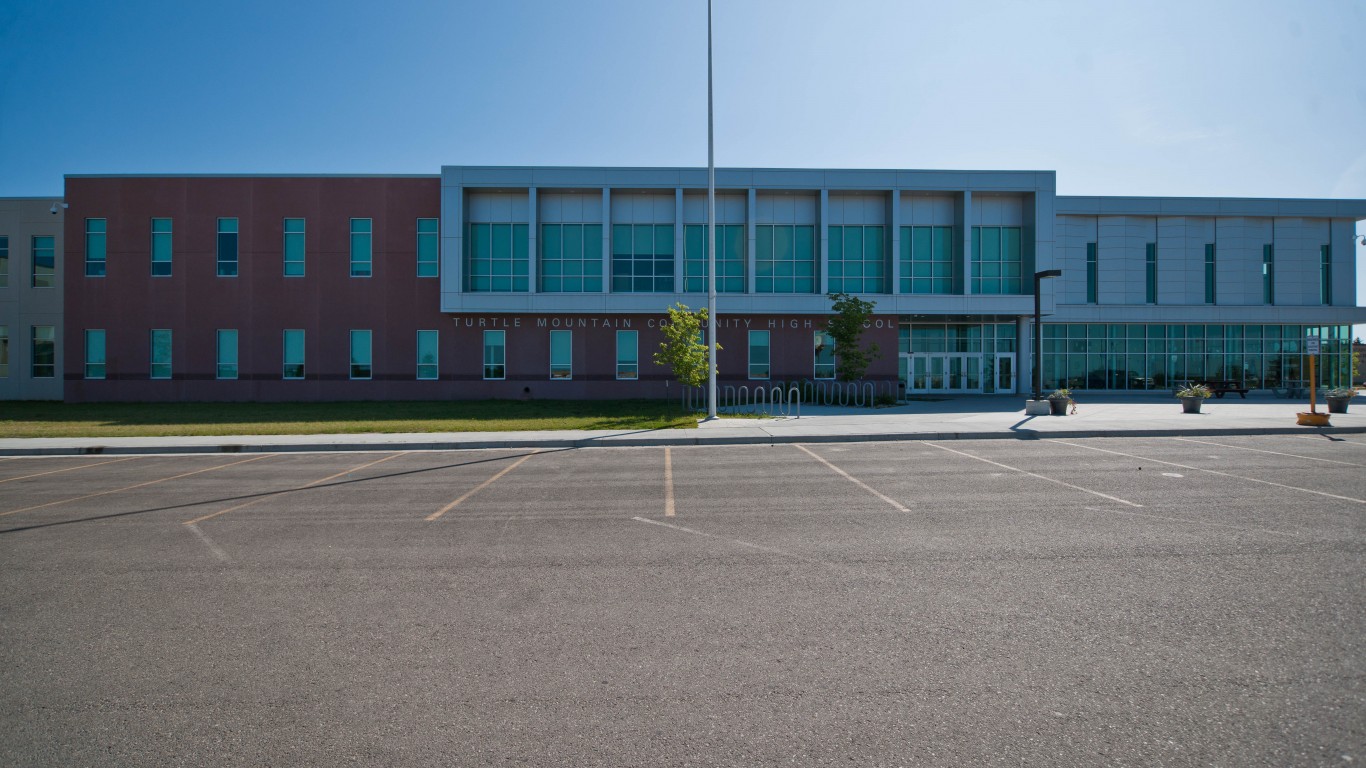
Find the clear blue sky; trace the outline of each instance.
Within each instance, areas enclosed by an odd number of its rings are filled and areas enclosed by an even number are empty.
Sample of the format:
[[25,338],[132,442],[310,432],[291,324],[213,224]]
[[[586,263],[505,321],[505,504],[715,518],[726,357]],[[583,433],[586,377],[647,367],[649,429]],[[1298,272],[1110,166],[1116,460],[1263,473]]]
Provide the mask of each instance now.
[[[59,195],[64,173],[177,172],[437,173],[442,164],[537,165],[705,165],[705,0],[634,0],[427,2],[93,2],[86,0],[5,0],[0,3],[0,196]],[[718,0],[716,10],[716,161],[721,166],[1053,169],[1060,194],[1322,197],[1366,197],[1366,3],[1359,0],[1079,2]],[[1366,295],[1366,269],[1359,269],[1359,294]]]

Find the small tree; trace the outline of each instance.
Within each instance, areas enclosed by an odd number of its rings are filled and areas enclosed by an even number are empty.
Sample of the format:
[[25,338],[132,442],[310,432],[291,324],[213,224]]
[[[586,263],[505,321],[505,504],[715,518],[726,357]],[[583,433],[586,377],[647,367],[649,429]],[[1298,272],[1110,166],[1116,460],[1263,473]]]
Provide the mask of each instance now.
[[863,377],[872,362],[881,356],[877,344],[871,344],[865,349],[860,344],[862,334],[875,306],[874,302],[866,301],[844,293],[829,294],[834,314],[827,323],[827,331],[833,340],[837,374],[840,379],[847,382],[857,381]]
[[698,387],[706,385],[708,378],[708,347],[702,339],[702,324],[707,321],[707,312],[705,308],[693,311],[681,302],[674,307],[669,307],[667,323],[661,327],[665,338],[653,358],[655,364],[670,367],[676,380],[682,385]]

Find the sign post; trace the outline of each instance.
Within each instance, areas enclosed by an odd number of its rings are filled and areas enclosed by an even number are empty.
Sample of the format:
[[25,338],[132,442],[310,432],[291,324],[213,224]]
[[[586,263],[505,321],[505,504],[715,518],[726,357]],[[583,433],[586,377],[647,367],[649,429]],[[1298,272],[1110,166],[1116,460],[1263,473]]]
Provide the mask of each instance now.
[[1320,339],[1316,337],[1305,337],[1305,354],[1309,357],[1308,378],[1306,383],[1310,392],[1311,411],[1307,412],[1301,412],[1297,414],[1297,424],[1311,426],[1329,426],[1329,420],[1328,413],[1319,414],[1316,409],[1316,388],[1315,362],[1320,350]]
[[1311,407],[1311,413],[1316,413],[1316,390],[1315,361],[1320,352],[1320,343],[1318,337],[1306,337],[1306,353],[1309,358],[1309,371],[1308,384],[1310,393]]

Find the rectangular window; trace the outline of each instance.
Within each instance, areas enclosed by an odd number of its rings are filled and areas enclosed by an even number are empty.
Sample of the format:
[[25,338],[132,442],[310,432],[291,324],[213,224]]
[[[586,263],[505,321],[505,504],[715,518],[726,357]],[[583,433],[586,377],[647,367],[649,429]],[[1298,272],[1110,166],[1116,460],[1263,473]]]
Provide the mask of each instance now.
[[1332,305],[1332,272],[1331,245],[1325,244],[1320,247],[1321,262],[1320,277],[1320,298],[1321,304],[1328,306]]
[[168,329],[153,329],[150,333],[150,379],[172,379],[172,331]]
[[107,252],[106,230],[107,226],[106,218],[89,218],[85,220],[86,226],[85,236],[86,246],[86,254],[85,273],[87,277],[102,277],[106,276]]
[[1147,304],[1157,304],[1157,243],[1146,243],[1145,298]]
[[31,260],[32,268],[31,287],[55,287],[55,255],[54,236],[32,236],[31,241]]
[[953,294],[959,290],[960,278],[954,253],[954,228],[950,226],[911,226],[901,228],[900,257],[900,289],[903,294]]
[[283,334],[283,363],[282,378],[288,380],[301,380],[305,378],[305,331],[301,329],[284,329]]
[[88,329],[84,331],[85,351],[85,366],[84,375],[86,379],[106,379],[106,339],[105,330],[99,329]]
[[637,225],[614,225],[612,229],[612,291],[627,293],[666,293],[674,291],[674,227],[670,224],[660,225],[641,224]]
[[354,380],[367,380],[372,378],[372,332],[368,330],[351,330],[349,334],[350,340],[350,378]]
[[227,380],[238,378],[238,331],[234,329],[218,329],[217,334],[217,357],[216,378]]
[[438,330],[418,330],[417,335],[417,363],[416,378],[420,380],[435,380],[439,379],[438,350]]
[[524,223],[472,223],[467,226],[465,245],[465,290],[472,292],[527,292],[529,288],[529,252],[528,225]]
[[829,291],[833,293],[886,293],[884,245],[884,228],[880,226],[830,226],[829,231],[828,256],[829,282]]
[[972,255],[973,266],[972,275],[972,293],[986,295],[1018,295],[1024,293],[1021,227],[1009,227],[977,226],[973,228]]
[[572,379],[572,331],[564,330],[550,331],[550,379]]
[[483,338],[483,379],[488,380],[501,380],[506,378],[505,357],[506,353],[505,344],[505,331],[484,331]]
[[1263,284],[1263,303],[1269,305],[1274,305],[1274,244],[1264,244],[1263,251],[1262,280]]
[[757,331],[751,330],[748,334],[748,378],[752,380],[766,380],[770,378],[770,336],[769,331]]
[[418,218],[417,223],[417,278],[434,278],[439,277],[439,220],[435,218]]
[[813,335],[814,343],[814,362],[813,379],[835,379],[835,371],[834,340],[827,331],[815,331]]
[[151,277],[168,277],[172,275],[173,250],[172,249],[173,227],[172,218],[151,218],[151,246],[150,250],[151,260]]
[[[746,241],[744,225],[716,225],[716,239],[718,244],[716,289],[718,293],[744,293],[746,289]],[[684,292],[708,292],[708,227],[704,225],[686,225],[684,233]]]
[[239,272],[238,246],[239,230],[237,218],[218,218],[217,223],[217,275],[221,277],[237,277]]
[[33,326],[31,330],[32,335],[31,378],[53,378],[55,374],[55,331],[54,326]]
[[616,334],[616,379],[621,380],[637,380],[639,375],[638,338],[638,332],[633,330],[618,330]]
[[7,378],[9,374],[9,332],[7,326],[0,325],[0,378]]
[[350,222],[350,277],[372,277],[372,219],[366,218],[352,218]]
[[1205,266],[1204,270],[1205,278],[1205,304],[1216,304],[1216,247],[1214,243],[1207,243],[1205,246]]
[[1098,263],[1097,242],[1088,242],[1086,249],[1086,304],[1098,304]]
[[306,222],[304,218],[284,218],[283,223],[283,277],[305,277]]
[[817,260],[814,234],[815,228],[809,225],[756,225],[755,283],[756,293],[816,293],[816,278]]
[[544,292],[602,292],[602,224],[545,224],[541,226],[540,253],[540,290]]
[[8,287],[9,283],[9,241],[7,236],[0,236],[0,288]]

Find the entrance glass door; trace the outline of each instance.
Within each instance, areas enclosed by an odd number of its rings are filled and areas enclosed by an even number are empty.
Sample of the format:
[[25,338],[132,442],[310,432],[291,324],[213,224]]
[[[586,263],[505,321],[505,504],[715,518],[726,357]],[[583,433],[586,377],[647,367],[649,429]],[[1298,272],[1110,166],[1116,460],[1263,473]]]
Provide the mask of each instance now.
[[995,374],[995,392],[1010,393],[1015,392],[1014,354],[997,354],[996,359]]
[[982,359],[979,354],[913,354],[907,356],[907,392],[982,392],[984,387]]

